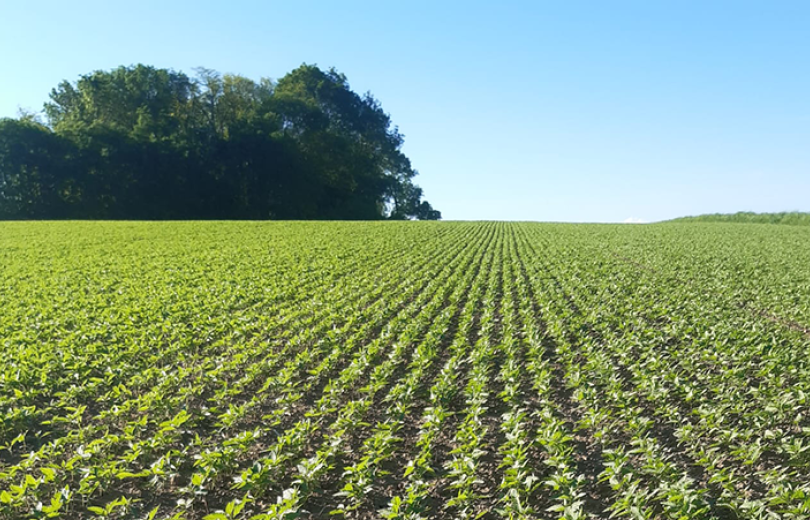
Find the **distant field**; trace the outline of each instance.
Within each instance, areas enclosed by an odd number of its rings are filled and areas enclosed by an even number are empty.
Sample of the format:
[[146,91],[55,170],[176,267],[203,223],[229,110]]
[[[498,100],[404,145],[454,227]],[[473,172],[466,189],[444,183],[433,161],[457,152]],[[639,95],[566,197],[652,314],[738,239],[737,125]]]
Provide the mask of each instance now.
[[678,218],[668,222],[712,222],[745,223],[778,224],[787,225],[805,225],[810,226],[810,213],[802,212],[757,213],[749,212],[737,212],[739,213],[719,214],[709,214]]
[[640,226],[509,223],[155,223],[0,223],[0,518],[257,518],[432,518],[810,519],[810,227],[676,223]]

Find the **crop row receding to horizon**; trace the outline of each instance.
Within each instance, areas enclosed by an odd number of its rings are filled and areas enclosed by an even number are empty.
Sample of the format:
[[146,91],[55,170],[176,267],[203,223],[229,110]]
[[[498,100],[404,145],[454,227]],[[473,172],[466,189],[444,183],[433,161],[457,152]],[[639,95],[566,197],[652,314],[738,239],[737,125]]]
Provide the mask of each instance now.
[[459,222],[27,223],[0,223],[0,494],[0,518],[324,518],[331,514],[351,518],[667,518],[810,518],[810,426],[807,391],[810,380],[810,228],[688,224],[632,226]]

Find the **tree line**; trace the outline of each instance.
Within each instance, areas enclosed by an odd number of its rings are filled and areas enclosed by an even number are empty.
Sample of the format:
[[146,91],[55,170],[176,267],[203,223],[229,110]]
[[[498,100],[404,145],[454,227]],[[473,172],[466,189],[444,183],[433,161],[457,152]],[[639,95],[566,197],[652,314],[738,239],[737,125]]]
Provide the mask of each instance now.
[[138,65],[82,75],[76,82],[63,81],[52,90],[42,118],[29,114],[0,121],[0,219],[439,219],[442,215],[423,199],[422,189],[412,182],[417,172],[402,151],[403,137],[372,94],[359,95],[351,90],[346,77],[333,69],[325,71],[313,65],[302,65],[275,82],[197,68],[194,78],[173,70]]
[[763,213],[747,212],[740,212],[728,214],[722,214],[718,213],[684,217],[673,219],[666,222],[676,222],[680,223],[693,222],[717,222],[740,223],[775,224],[802,226],[810,226],[810,212],[803,212],[794,211],[790,212]]

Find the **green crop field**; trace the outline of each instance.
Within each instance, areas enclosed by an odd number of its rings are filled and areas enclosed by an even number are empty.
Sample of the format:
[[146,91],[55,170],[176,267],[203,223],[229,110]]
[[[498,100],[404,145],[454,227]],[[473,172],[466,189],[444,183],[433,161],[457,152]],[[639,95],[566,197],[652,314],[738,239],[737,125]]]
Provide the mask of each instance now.
[[808,519],[810,510],[810,227],[745,224],[590,225],[438,222],[316,223],[190,222],[184,223],[6,222],[0,230],[0,518],[266,519],[285,518],[445,518]]

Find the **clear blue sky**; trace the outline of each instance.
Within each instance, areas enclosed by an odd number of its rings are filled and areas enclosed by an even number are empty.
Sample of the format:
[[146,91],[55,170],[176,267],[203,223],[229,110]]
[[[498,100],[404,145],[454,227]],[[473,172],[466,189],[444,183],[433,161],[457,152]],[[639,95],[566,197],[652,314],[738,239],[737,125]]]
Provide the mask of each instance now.
[[656,220],[704,212],[810,210],[810,1],[522,2],[254,1],[11,1],[0,2],[0,116],[15,116],[18,106],[38,110],[55,84],[90,71],[139,62],[186,71],[202,66],[255,78],[278,78],[303,62],[335,67],[347,75],[354,91],[372,91],[406,137],[405,151],[421,174],[416,180],[446,219],[500,219],[586,221]]

